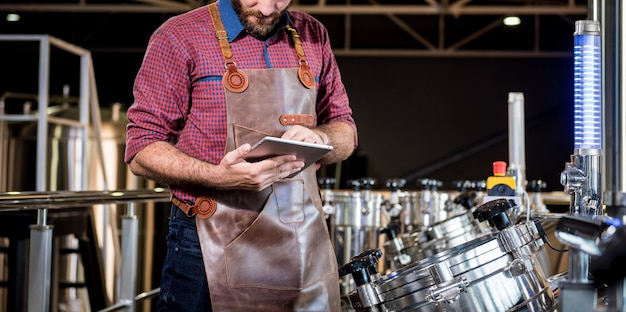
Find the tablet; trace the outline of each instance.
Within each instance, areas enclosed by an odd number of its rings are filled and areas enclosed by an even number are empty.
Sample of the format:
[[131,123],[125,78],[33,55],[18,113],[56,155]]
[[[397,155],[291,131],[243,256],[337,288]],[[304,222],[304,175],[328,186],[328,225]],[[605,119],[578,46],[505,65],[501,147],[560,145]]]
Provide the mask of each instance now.
[[[250,162],[260,161],[272,157],[282,155],[296,155],[297,159],[306,162],[302,170],[306,168],[317,161],[334,148],[329,145],[309,143],[285,139],[274,137],[266,136],[252,147],[251,151],[246,155],[245,159]],[[293,177],[300,172],[296,172],[287,178]]]

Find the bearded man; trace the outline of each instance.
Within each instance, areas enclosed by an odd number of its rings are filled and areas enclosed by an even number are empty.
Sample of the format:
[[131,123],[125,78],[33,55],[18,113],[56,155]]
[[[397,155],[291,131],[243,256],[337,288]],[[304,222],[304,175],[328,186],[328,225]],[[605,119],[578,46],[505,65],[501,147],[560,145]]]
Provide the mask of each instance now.
[[245,161],[252,145],[266,135],[296,141],[331,145],[334,149],[320,160],[321,165],[342,161],[352,154],[357,144],[356,126],[325,26],[308,14],[287,10],[291,0],[219,0],[169,19],[152,34],[134,85],[134,102],[128,111],[127,142],[125,159],[133,173],[168,185],[173,197],[167,239],[168,249],[163,270],[158,307],[158,311],[340,311],[340,298],[337,265],[321,205],[315,166],[306,167],[295,155],[280,155],[256,162]]

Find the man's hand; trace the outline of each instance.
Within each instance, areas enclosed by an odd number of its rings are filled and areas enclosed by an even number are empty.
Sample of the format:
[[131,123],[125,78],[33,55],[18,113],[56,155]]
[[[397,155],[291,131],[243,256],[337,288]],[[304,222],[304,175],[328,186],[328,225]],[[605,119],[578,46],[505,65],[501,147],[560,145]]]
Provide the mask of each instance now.
[[321,159],[319,163],[328,164],[338,162],[344,160],[352,154],[356,147],[356,133],[350,125],[344,122],[336,121],[310,129],[302,126],[296,125],[292,127],[283,134],[281,138],[305,142],[328,145],[333,146],[333,150]]
[[277,181],[285,178],[290,175],[299,171],[304,167],[304,162],[296,160],[296,155],[285,155],[277,156],[253,163],[248,162],[244,159],[252,147],[248,144],[244,144],[238,148],[226,154],[220,163],[217,167],[215,172],[220,182],[216,188],[223,189],[238,189],[259,191],[264,189]]
[[245,144],[226,154],[220,163],[216,165],[186,155],[169,143],[163,142],[156,142],[147,146],[134,157],[130,164],[131,171],[136,175],[146,177],[171,186],[189,186],[219,189],[236,189],[260,191],[277,181],[301,170],[304,165],[304,161],[297,161],[295,155],[286,155],[278,156],[254,163],[247,162],[244,158],[251,149],[250,144]]
[[318,144],[324,144],[328,145],[328,137],[324,133],[320,131],[316,131],[299,125],[295,125],[285,132],[281,137],[281,138],[303,142],[313,143]]

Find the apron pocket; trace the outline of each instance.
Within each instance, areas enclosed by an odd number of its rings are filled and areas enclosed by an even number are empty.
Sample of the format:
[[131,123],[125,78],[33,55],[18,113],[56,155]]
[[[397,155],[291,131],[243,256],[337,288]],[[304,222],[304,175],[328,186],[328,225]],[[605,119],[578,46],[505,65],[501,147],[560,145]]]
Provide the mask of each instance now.
[[278,207],[278,213],[280,221],[284,223],[299,223],[304,221],[304,205],[307,204],[312,205],[310,201],[305,201],[305,194],[304,181],[301,179],[294,179],[290,180],[280,181],[274,184],[274,193],[271,195],[277,203]]
[[[287,290],[300,290],[302,285],[302,269],[300,261],[301,253],[297,242],[296,225],[283,222],[279,210],[277,198],[289,188],[283,188],[280,183],[276,183],[274,187],[280,191],[274,192],[270,195],[266,205],[255,221],[240,235],[224,248],[226,272],[228,285],[233,288],[248,287]],[[303,219],[302,205],[299,204],[300,214]],[[290,212],[289,219],[293,219]]]

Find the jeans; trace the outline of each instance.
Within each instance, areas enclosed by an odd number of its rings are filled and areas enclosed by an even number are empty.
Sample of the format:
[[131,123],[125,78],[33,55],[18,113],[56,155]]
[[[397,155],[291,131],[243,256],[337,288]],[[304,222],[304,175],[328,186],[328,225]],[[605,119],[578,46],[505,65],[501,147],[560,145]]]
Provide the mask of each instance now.
[[198,237],[194,218],[185,217],[182,212],[176,213],[181,210],[173,205],[170,215],[169,230],[167,237],[167,253],[162,272],[162,278],[159,299],[157,305],[157,311],[212,311],[207,281]]

